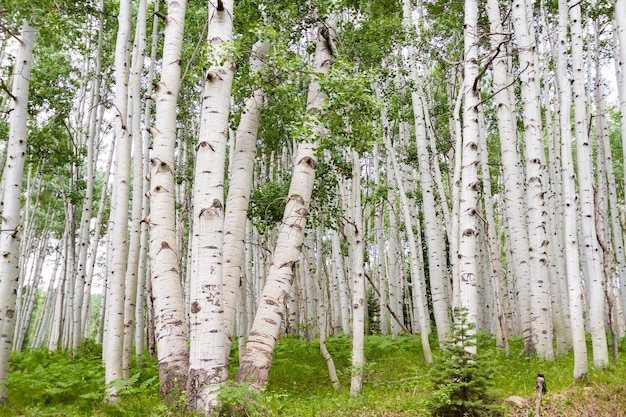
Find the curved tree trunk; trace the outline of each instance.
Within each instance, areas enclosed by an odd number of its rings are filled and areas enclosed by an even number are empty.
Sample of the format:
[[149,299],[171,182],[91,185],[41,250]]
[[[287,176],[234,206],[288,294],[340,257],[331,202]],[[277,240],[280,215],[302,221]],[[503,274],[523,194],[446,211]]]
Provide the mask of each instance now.
[[[253,388],[260,389],[266,385],[273,356],[274,347],[279,335],[280,327],[294,278],[295,270],[300,254],[314,182],[317,163],[317,142],[304,142],[297,146],[293,172],[283,219],[279,227],[277,241],[261,298],[251,330],[249,339],[240,361],[240,367],[235,381],[251,383]],[[307,114],[313,117],[319,117],[327,94],[322,91],[315,74],[327,74],[332,60],[332,49],[331,44],[336,36],[334,18],[330,18],[325,25],[319,25],[314,64],[314,74],[310,82],[307,100]],[[322,135],[323,128],[320,121],[315,127],[315,135]]]

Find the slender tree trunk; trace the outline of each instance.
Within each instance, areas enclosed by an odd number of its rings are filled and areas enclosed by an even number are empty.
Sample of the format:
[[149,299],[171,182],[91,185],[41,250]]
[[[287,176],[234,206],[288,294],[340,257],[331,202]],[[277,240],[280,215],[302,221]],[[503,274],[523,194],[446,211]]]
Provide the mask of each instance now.
[[[390,159],[400,196],[402,211],[405,222],[410,256],[409,260],[412,282],[412,287],[417,305],[416,306],[418,316],[416,320],[419,324],[423,352],[426,363],[430,364],[434,363],[429,340],[429,318],[425,295],[422,290],[423,286],[419,279],[420,275],[419,271],[420,267],[418,257],[416,239],[411,223],[409,204],[404,185],[401,179],[401,174],[399,165],[396,159],[395,152],[392,146],[389,129],[384,129],[383,136],[387,154]],[[383,110],[382,118],[384,124],[387,119],[386,111]]]
[[565,246],[566,273],[568,288],[574,357],[574,368],[573,375],[576,380],[583,379],[587,373],[587,352],[584,323],[583,289],[580,272],[579,249],[577,231],[578,224],[575,175],[572,153],[571,120],[571,90],[567,67],[568,58],[567,29],[568,24],[567,15],[568,4],[566,0],[559,0],[558,56],[556,60],[557,68],[557,85],[559,93],[559,104],[561,151],[564,215],[563,230]]
[[[245,243],[248,209],[253,179],[257,134],[259,126],[261,110],[264,100],[262,89],[257,89],[246,101],[244,110],[236,133],[236,139],[232,166],[230,172],[228,195],[226,201],[226,212],[224,222],[223,277],[224,291],[223,295],[224,321],[226,330],[225,351],[225,358],[229,357],[231,344],[234,336],[236,312],[243,274],[244,260],[244,247]],[[253,47],[250,61],[251,71],[257,72],[261,71],[263,61],[269,47],[268,42],[258,41]]]
[[[419,177],[421,189],[424,224],[424,231],[427,243],[428,261],[428,273],[430,281],[430,289],[435,320],[439,343],[441,344],[450,334],[448,288],[449,281],[446,248],[444,237],[444,229],[442,220],[437,211],[438,205],[435,198],[435,184],[431,160],[430,149],[425,122],[424,106],[424,94],[421,76],[418,72],[415,47],[410,46],[408,59],[410,68],[410,77],[414,85],[411,93],[417,151],[419,163]],[[411,12],[410,1],[404,0],[404,19],[406,27],[413,27]]]
[[364,343],[367,306],[365,287],[365,276],[363,255],[364,251],[364,243],[363,216],[360,196],[361,192],[360,185],[360,162],[357,152],[352,149],[351,153],[352,165],[352,174],[350,186],[351,197],[348,203],[350,207],[347,221],[344,225],[344,231],[349,248],[352,265],[352,359],[350,396],[361,395],[365,366]]
[[10,113],[8,142],[7,147],[7,162],[4,168],[2,179],[2,210],[0,234],[0,252],[2,256],[0,262],[0,326],[2,330],[0,338],[0,403],[8,400],[6,383],[8,379],[10,356],[15,328],[16,317],[15,312],[17,286],[20,274],[19,266],[21,229],[20,211],[21,207],[22,178],[26,155],[30,71],[33,59],[32,50],[36,31],[24,19],[19,40],[20,44],[14,67],[12,91],[13,107]]
[[[135,306],[136,308],[135,315],[136,319],[135,326],[135,351],[139,361],[144,354],[146,342],[146,318],[147,302],[146,279],[149,272],[147,260],[147,249],[149,244],[148,237],[148,231],[146,222],[142,220],[140,224],[140,241],[138,271],[137,294]],[[152,105],[152,101],[147,101],[145,105],[144,114],[144,122],[145,128],[141,133],[141,147],[142,161],[141,165],[142,169],[142,178],[148,178],[150,169],[149,162],[149,126],[151,125]],[[154,69],[158,44],[158,34],[159,18],[157,15],[159,2],[154,2],[154,14],[152,28],[151,48],[147,79],[147,89],[146,94],[149,98],[153,93]],[[149,190],[149,186],[148,181],[141,181],[142,195],[141,219],[146,219],[149,212],[149,200],[145,197]]]
[[587,131],[586,112],[586,98],[584,77],[583,38],[581,8],[581,4],[575,4],[569,8],[570,18],[570,27],[572,39],[572,60],[575,132],[578,181],[578,198],[580,202],[582,241],[581,252],[587,261],[587,270],[586,283],[590,296],[588,300],[588,320],[592,341],[593,360],[596,367],[604,367],[608,365],[608,349],[606,337],[605,318],[605,302],[600,248],[598,243],[595,225],[594,194],[594,186],[591,142]]
[[[266,385],[275,344],[278,337],[286,303],[291,289],[305,229],[317,163],[316,153],[318,146],[317,141],[298,143],[293,172],[283,219],[279,228],[277,241],[261,298],[252,327],[249,340],[240,361],[240,367],[235,381],[250,382],[253,388],[260,389]],[[327,73],[331,64],[333,51],[331,44],[336,44],[336,37],[334,16],[324,24],[319,23],[314,66],[314,72],[309,87],[306,112],[312,117],[321,117],[321,113],[326,97],[319,84],[316,77]],[[323,129],[321,121],[314,128],[314,135],[321,136]]]
[[132,55],[132,64],[130,72],[128,94],[129,99],[128,118],[129,139],[133,149],[132,204],[129,234],[128,255],[125,276],[124,334],[123,339],[123,352],[122,361],[123,377],[126,381],[130,375],[131,360],[133,352],[136,307],[138,287],[138,271],[139,267],[142,221],[143,197],[145,193],[143,185],[145,176],[144,171],[144,162],[141,126],[141,108],[142,100],[140,96],[141,79],[143,70],[147,40],[146,36],[147,0],[140,0],[138,9],[134,43]]
[[[478,168],[480,161],[478,107],[479,103],[478,90],[480,81],[478,77],[478,30],[477,26],[478,12],[478,5],[476,0],[465,0],[464,43],[464,58],[465,80],[463,90],[463,134],[460,202],[459,211],[459,244],[458,251],[459,273],[459,307],[467,311],[467,319],[469,323],[477,324],[478,316],[478,268],[477,264],[478,244],[478,190],[480,186],[480,181],[478,175]],[[467,349],[472,353],[476,353],[474,345]]]
[[[527,213],[529,237],[529,269],[531,280],[530,288],[531,330],[530,335],[524,327],[525,350],[529,353],[535,352],[545,359],[552,359],[554,355],[552,340],[552,328],[549,313],[549,281],[547,277],[549,261],[546,253],[548,242],[546,226],[548,220],[545,205],[547,186],[545,175],[546,170],[539,96],[539,80],[536,65],[537,57],[536,44],[529,27],[528,10],[530,6],[527,0],[515,0],[511,11],[519,54],[520,78],[522,101],[522,116],[524,124],[523,140],[525,145],[527,200]],[[521,304],[519,308],[526,308]]]
[[177,128],[176,123],[176,104],[180,87],[181,53],[186,4],[186,0],[168,0],[165,24],[161,79],[157,83],[153,98],[156,104],[155,113],[155,125],[150,129],[153,136],[153,148],[150,172],[150,217],[146,220],[149,226],[150,240],[149,250],[151,275],[150,280],[153,300],[155,337],[159,361],[159,376],[161,393],[179,392],[185,389],[189,364],[187,332],[181,282],[181,270],[176,238],[176,228],[174,182],[174,158]]
[[109,237],[112,249],[112,258],[109,279],[109,292],[107,300],[107,315],[106,324],[107,342],[103,350],[103,356],[105,367],[105,384],[107,384],[107,401],[117,401],[117,389],[112,386],[112,382],[123,377],[122,362],[124,323],[124,309],[125,279],[128,254],[127,242],[130,170],[130,152],[131,148],[127,117],[128,99],[128,55],[131,27],[131,0],[121,0],[118,18],[118,30],[115,55],[115,77],[116,109],[115,127],[116,153],[115,179],[116,193],[116,205],[113,214],[112,232]]

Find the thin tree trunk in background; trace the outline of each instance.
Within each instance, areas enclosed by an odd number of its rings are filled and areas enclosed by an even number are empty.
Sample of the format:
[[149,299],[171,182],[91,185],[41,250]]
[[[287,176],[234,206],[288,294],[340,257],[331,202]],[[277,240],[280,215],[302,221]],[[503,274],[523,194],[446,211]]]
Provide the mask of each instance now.
[[13,107],[10,113],[8,142],[7,147],[7,161],[2,174],[2,195],[0,239],[0,251],[3,255],[0,259],[0,326],[2,330],[0,339],[0,402],[8,401],[6,384],[9,374],[10,355],[12,347],[16,321],[15,311],[17,287],[20,274],[19,266],[21,229],[21,220],[20,216],[21,204],[22,178],[26,156],[28,106],[29,94],[30,72],[33,59],[32,50],[36,31],[24,19],[19,39],[20,43],[14,67],[12,91]]
[[350,293],[349,288],[346,284],[345,270],[344,265],[344,257],[341,250],[341,244],[339,235],[334,231],[330,231],[331,246],[332,254],[332,261],[335,267],[335,272],[334,276],[337,282],[338,287],[341,316],[341,324],[342,334],[351,334],[350,323],[350,311],[349,307],[350,303]]
[[[374,229],[376,249],[375,248],[376,260],[375,267],[377,282],[380,310],[380,331],[382,335],[389,335],[389,321],[387,309],[388,307],[387,294],[388,278],[385,272],[385,252],[384,223],[385,199],[378,199],[374,208]],[[373,170],[374,182],[377,194],[382,186],[381,177],[379,144],[375,142],[372,155],[373,163]]]
[[161,79],[157,82],[155,94],[151,97],[155,100],[155,124],[150,130],[153,136],[153,147],[150,172],[150,215],[148,219],[150,238],[149,253],[151,274],[150,278],[151,292],[154,310],[154,325],[159,363],[159,377],[161,394],[185,390],[189,363],[186,321],[181,283],[181,270],[176,235],[174,159],[177,130],[176,121],[178,92],[180,88],[181,54],[186,4],[186,0],[168,0],[165,24]]
[[[430,282],[430,290],[439,344],[441,345],[450,334],[448,287],[449,280],[446,249],[443,223],[437,211],[438,205],[435,198],[435,180],[431,163],[431,159],[438,163],[429,153],[430,147],[425,123],[423,83],[418,71],[417,53],[413,46],[409,46],[408,59],[410,78],[414,85],[411,94],[417,152],[419,163],[419,176],[422,199],[425,235],[427,243],[428,265],[428,274]],[[405,25],[409,28],[415,29],[411,17],[410,1],[403,0],[403,13]]]
[[[405,221],[407,237],[409,249],[409,257],[411,274],[413,289],[417,303],[416,307],[418,315],[416,319],[420,327],[420,333],[425,361],[428,365],[434,363],[430,345],[428,332],[429,326],[428,322],[429,318],[427,307],[425,294],[422,293],[422,286],[419,280],[419,265],[416,240],[416,237],[411,226],[410,212],[407,195],[402,182],[400,168],[396,159],[395,152],[392,146],[389,130],[383,132],[384,141],[387,154],[390,159],[398,190],[400,197],[403,216]],[[381,116],[384,122],[387,116],[384,108]]]
[[128,122],[129,138],[133,150],[132,179],[132,207],[129,231],[128,255],[125,276],[124,328],[122,365],[123,379],[127,380],[130,376],[131,359],[133,352],[138,284],[139,280],[138,275],[141,242],[142,214],[144,192],[144,173],[143,136],[141,130],[142,100],[140,96],[146,45],[147,5],[147,0],[140,0],[136,19],[135,36],[129,80],[128,97],[129,101],[128,112]]
[[495,308],[494,314],[496,321],[495,325],[497,342],[498,346],[504,347],[506,356],[510,354],[508,335],[508,327],[506,321],[508,302],[508,298],[504,296],[508,291],[504,277],[504,268],[502,264],[501,256],[502,250],[496,229],[498,224],[494,210],[494,198],[492,192],[490,168],[488,158],[488,148],[487,139],[485,133],[485,127],[484,114],[481,106],[479,108],[480,112],[479,125],[480,154],[481,178],[484,197],[484,202],[485,220],[482,228],[486,233],[483,239],[486,246],[489,263],[491,268],[484,276],[493,289],[492,293],[494,297],[493,303],[488,304]]
[[[145,197],[149,189],[148,181],[141,181],[142,191],[141,199],[142,203],[141,212],[139,260],[137,275],[138,276],[135,318],[135,351],[139,362],[145,353],[146,339],[146,318],[147,302],[146,279],[149,272],[147,260],[147,251],[149,243],[147,225],[145,221],[149,212],[149,199]],[[153,102],[146,100],[143,119],[145,128],[141,132],[141,148],[137,152],[141,153],[142,178],[147,179],[149,175],[149,131],[151,124],[152,108]],[[155,69],[155,62],[157,54],[159,18],[157,14],[160,2],[155,2],[152,29],[151,49],[146,84],[146,96],[150,97],[153,93],[153,84]]]
[[[95,75],[91,90],[92,100],[90,104],[88,130],[86,136],[86,142],[87,153],[85,161],[85,180],[86,188],[83,200],[77,244],[78,248],[77,267],[75,293],[75,307],[73,313],[73,338],[72,349],[77,349],[85,335],[85,327],[88,327],[88,323],[84,318],[88,317],[82,312],[88,309],[90,293],[86,291],[89,267],[88,262],[89,258],[91,223],[93,215],[93,209],[95,184],[96,140],[98,136],[98,119],[101,101],[100,90],[102,83],[102,58],[104,22],[104,15],[102,14],[98,22],[98,36],[95,60]],[[104,1],[100,1],[99,8],[104,9]]]

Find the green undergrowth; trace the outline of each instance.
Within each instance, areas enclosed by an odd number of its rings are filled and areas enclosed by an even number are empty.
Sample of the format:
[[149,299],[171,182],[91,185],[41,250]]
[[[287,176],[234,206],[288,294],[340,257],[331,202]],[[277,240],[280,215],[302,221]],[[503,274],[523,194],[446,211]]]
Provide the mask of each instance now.
[[[434,389],[429,373],[430,368],[424,361],[419,337],[404,335],[395,338],[373,335],[366,338],[365,353],[367,361],[362,395],[354,398],[349,396],[351,338],[344,336],[330,338],[326,346],[333,357],[342,386],[341,392],[335,392],[330,383],[326,364],[319,351],[319,343],[292,336],[281,339],[277,345],[269,383],[262,395],[248,395],[244,386],[230,383],[221,396],[226,405],[224,416],[427,416],[428,404]],[[34,350],[13,354],[8,389],[9,402],[0,405],[0,416],[122,416],[186,417],[184,394],[163,401],[158,395],[158,367],[155,359],[143,358],[140,366],[134,362],[129,381],[121,386],[120,401],[114,404],[104,404],[104,370],[102,365],[100,346],[88,342],[74,355],[43,350]],[[510,340],[510,354],[508,359],[491,338],[480,333],[477,342],[479,352],[489,353],[493,395],[498,401],[515,394],[534,403],[535,377],[540,372],[545,375],[548,391],[544,399],[544,415],[574,416],[586,409],[626,409],[626,394],[624,384],[626,377],[626,341],[620,344],[621,361],[601,370],[594,369],[589,345],[590,371],[585,381],[575,382],[572,377],[573,355],[560,356],[551,362],[524,354],[522,340],[515,338]],[[444,359],[434,340],[432,346],[436,362]],[[511,416],[532,415],[532,411],[512,409]],[[238,367],[236,348],[231,363],[231,375]]]

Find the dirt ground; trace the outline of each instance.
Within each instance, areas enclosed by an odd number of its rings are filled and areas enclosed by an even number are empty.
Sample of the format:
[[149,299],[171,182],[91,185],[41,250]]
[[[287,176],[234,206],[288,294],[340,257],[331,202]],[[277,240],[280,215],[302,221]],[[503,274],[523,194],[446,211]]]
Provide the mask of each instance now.
[[[577,387],[561,392],[548,393],[542,397],[541,417],[626,417],[626,380],[623,385],[617,386],[613,385],[605,386],[594,384],[583,387]],[[535,398],[526,398],[525,405],[517,406],[509,404],[511,417],[525,417],[534,416]]]

